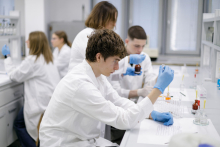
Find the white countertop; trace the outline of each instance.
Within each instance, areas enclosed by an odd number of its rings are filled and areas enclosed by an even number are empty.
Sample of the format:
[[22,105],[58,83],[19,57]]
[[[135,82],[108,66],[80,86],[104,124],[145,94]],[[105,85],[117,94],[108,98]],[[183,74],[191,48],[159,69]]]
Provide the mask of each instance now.
[[[6,73],[4,65],[4,59],[0,59],[0,87],[4,86],[8,84],[14,83],[15,82],[11,81],[9,77]],[[21,63],[20,59],[19,61],[17,60],[13,60],[13,63],[17,66]]]
[[[199,84],[203,83],[203,86],[206,88],[207,92],[207,96],[206,101],[207,99],[206,105],[206,109],[205,111],[209,120],[210,118],[213,124],[219,135],[220,133],[220,117],[219,119],[220,111],[220,101],[219,97],[220,93],[220,90],[217,89],[217,84],[213,82],[209,81],[204,81],[203,79],[208,77],[208,74],[201,71],[201,68],[197,77],[197,83]],[[123,147],[134,147],[132,146],[139,147],[160,147],[165,145],[157,145],[138,143],[137,142],[138,137],[140,129],[140,124],[139,124],[134,128],[126,131],[120,146]],[[170,66],[171,68],[175,70],[173,82],[170,84],[170,88],[179,88],[180,83],[182,80],[182,75],[178,72],[182,71],[180,66]],[[187,72],[188,72],[187,76],[184,77],[184,80],[185,88],[191,88],[189,87],[193,84],[194,78],[193,74],[194,72],[196,67],[187,67]],[[187,107],[190,111],[192,107],[192,102],[182,102],[182,105]],[[155,65],[153,66],[154,72],[158,72],[159,66]],[[190,113],[184,118],[195,118],[193,117],[195,116]],[[199,100],[204,101],[204,97]]]

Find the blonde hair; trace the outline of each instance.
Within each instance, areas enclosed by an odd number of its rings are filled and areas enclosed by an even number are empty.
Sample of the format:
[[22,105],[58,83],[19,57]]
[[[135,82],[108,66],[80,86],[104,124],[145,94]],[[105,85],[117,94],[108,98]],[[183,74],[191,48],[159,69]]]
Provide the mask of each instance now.
[[118,11],[117,10],[114,5],[106,1],[102,1],[95,5],[90,14],[85,22],[85,25],[88,27],[96,29],[101,29],[106,26],[106,24],[113,20],[114,24],[117,20]]
[[50,62],[54,63],[53,62],[53,56],[50,48],[49,45],[48,41],[45,34],[43,32],[39,31],[34,31],[29,34],[29,38],[30,52],[29,54],[31,55],[35,55],[37,56],[36,59],[36,61],[41,54],[43,55],[45,60],[47,64]]

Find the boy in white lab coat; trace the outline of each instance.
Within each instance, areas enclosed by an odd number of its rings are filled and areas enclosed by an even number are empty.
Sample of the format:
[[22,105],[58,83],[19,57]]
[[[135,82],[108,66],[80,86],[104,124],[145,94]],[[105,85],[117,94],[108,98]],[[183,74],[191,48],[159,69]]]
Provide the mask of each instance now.
[[153,111],[153,105],[158,97],[171,82],[173,79],[174,71],[167,66],[163,67],[160,67],[159,76],[152,92],[138,104],[136,104],[126,98],[120,97],[116,91],[112,87],[106,78],[109,75],[119,68],[118,61],[125,56],[126,51],[122,40],[114,31],[103,29],[101,30],[96,30],[89,38],[86,50],[86,58],[83,62],[76,66],[60,81],[55,90],[42,120],[40,128],[40,137],[41,147],[52,147],[75,146],[79,147],[92,146],[117,146],[117,145],[101,137],[103,133],[101,128],[102,124],[107,124],[119,129],[130,129],[146,118],[151,118],[157,121],[163,122],[166,125],[173,125],[173,119],[171,113],[160,113]]
[[[142,69],[142,75],[138,76],[133,76],[127,75],[122,78],[118,81],[111,81],[113,88],[117,91],[120,96],[128,98],[137,98],[140,96],[145,97],[150,93],[152,89],[154,84],[156,83],[156,79],[157,75],[153,72],[152,64],[150,58],[146,53],[142,52],[147,40],[147,36],[144,30],[141,26],[133,26],[129,28],[128,32],[128,36],[125,41],[126,45],[126,50],[128,54],[128,55],[133,54],[142,54],[146,56],[143,62],[141,63],[140,64]],[[126,66],[131,67],[135,67],[135,64],[129,64]]]
[[[118,81],[113,81],[109,80],[113,87],[118,93],[120,96],[131,99],[132,101],[136,101],[139,96],[145,97],[150,93],[153,88],[153,86],[156,82],[156,79],[157,75],[153,73],[152,63],[151,62],[150,58],[146,53],[142,52],[147,40],[147,36],[144,30],[141,26],[133,26],[129,28],[128,32],[128,36],[125,41],[126,45],[126,50],[128,54],[128,55],[133,54],[143,54],[146,56],[144,61],[140,64],[142,69],[142,75],[138,76],[131,76],[127,75],[122,78]],[[125,132],[125,130],[120,130],[116,129],[113,127],[111,127],[111,141],[120,144],[121,141]],[[129,64],[126,66],[131,67],[135,67],[135,64]]]

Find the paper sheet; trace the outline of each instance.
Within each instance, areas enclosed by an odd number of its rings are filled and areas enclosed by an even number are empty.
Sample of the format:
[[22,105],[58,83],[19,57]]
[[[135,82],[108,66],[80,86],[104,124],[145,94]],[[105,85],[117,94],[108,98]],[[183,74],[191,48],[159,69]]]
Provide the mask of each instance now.
[[200,126],[193,124],[193,122],[194,118],[183,118],[175,119],[174,117],[174,124],[171,126],[165,126],[161,123],[148,119],[146,119],[141,122],[140,129],[138,137],[137,143],[148,144],[153,144],[166,145],[170,140],[173,135],[180,133],[200,133],[206,135],[210,135],[216,138],[216,139],[220,139],[220,138],[212,123],[210,119],[208,119],[209,123],[209,125],[207,126]]

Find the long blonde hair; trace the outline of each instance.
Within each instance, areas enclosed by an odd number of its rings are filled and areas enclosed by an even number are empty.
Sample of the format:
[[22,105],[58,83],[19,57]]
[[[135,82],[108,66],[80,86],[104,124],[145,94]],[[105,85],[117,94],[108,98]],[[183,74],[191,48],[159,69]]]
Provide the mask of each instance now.
[[45,36],[44,32],[38,31],[34,31],[29,34],[29,43],[30,53],[28,54],[32,55],[36,55],[37,56],[36,59],[36,61],[41,54],[43,55],[45,60],[47,64],[50,62],[54,63],[53,62],[53,56],[50,48],[49,45],[46,35]]

